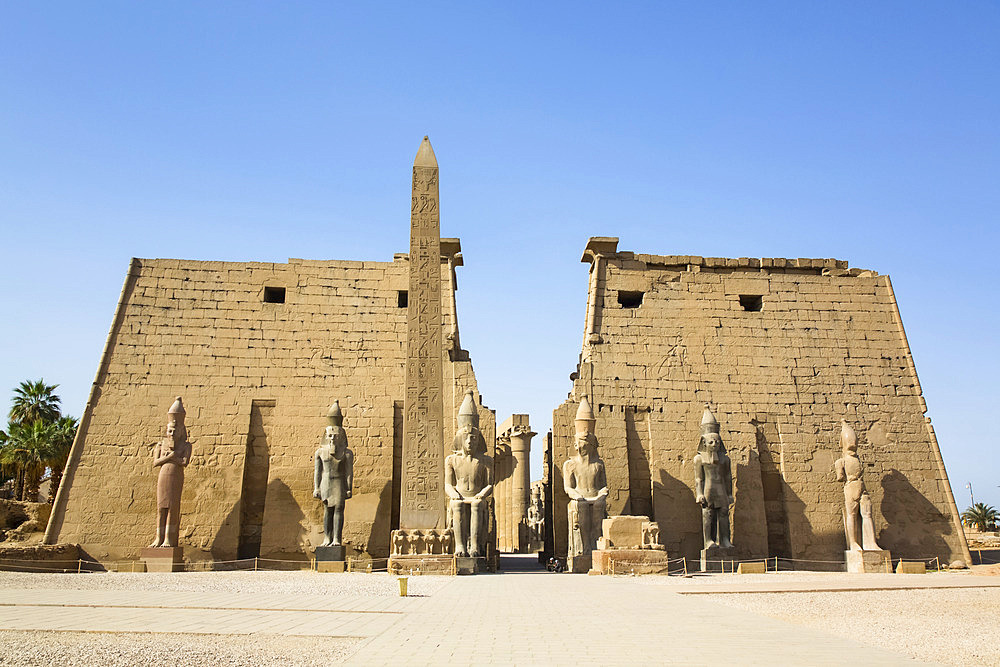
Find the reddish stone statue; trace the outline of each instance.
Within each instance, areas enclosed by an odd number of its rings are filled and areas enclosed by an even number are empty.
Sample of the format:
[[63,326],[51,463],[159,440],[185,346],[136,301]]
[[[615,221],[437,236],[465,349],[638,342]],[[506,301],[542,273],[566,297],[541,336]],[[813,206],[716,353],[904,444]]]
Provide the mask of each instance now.
[[184,422],[185,413],[181,397],[177,397],[168,411],[168,422],[166,430],[166,437],[154,446],[153,451],[154,461],[152,466],[160,468],[157,481],[157,528],[156,539],[149,547],[178,547],[180,504],[184,478],[184,468],[189,464],[191,453],[191,445],[188,441]]

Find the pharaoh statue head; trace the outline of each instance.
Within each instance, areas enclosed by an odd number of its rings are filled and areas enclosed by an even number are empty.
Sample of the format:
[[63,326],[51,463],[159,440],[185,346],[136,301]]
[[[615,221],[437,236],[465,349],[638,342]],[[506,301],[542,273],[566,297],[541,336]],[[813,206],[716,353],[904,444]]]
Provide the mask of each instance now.
[[706,403],[700,426],[700,438],[698,450],[707,463],[718,463],[720,457],[726,453],[725,447],[720,434],[720,426],[718,422],[710,409],[710,405]]
[[576,428],[575,443],[576,450],[580,453],[586,453],[592,455],[596,455],[598,442],[595,434],[596,420],[590,402],[585,394],[582,398],[576,414],[575,421]]
[[470,388],[466,394],[457,416],[458,429],[453,442],[453,451],[460,452],[473,456],[486,453],[486,445],[485,440],[479,428],[479,414],[473,392]]
[[186,413],[182,402],[182,398],[178,396],[170,407],[167,412],[168,420],[166,433],[168,437],[176,443],[185,441],[187,436],[186,432],[185,421]]
[[844,420],[842,420],[841,444],[844,455],[856,456],[857,448],[857,435],[853,428]]
[[325,429],[324,444],[332,449],[339,450],[346,446],[347,442],[346,432],[343,427],[343,414],[339,404],[339,399],[330,406],[326,416],[328,424]]

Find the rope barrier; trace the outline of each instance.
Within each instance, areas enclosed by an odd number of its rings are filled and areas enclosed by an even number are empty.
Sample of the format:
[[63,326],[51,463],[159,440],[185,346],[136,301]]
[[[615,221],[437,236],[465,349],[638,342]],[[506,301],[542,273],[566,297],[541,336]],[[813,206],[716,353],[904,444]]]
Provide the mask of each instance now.
[[[179,564],[184,572],[215,571],[233,565],[237,570],[256,571],[290,571],[315,569],[315,560],[263,558],[257,557],[244,559],[199,561]],[[0,571],[8,572],[69,573],[96,573],[105,571],[105,566],[98,562],[81,559],[64,559],[37,561],[24,559],[0,558]],[[704,563],[717,565],[723,573],[735,573],[741,563],[764,563],[766,573],[773,560],[773,571],[778,572],[787,566],[787,570],[796,571],[795,563],[833,566],[842,572],[846,565],[846,561],[795,558],[773,557],[740,560],[732,559],[708,559]],[[389,558],[347,558],[346,571],[371,573],[389,572]],[[634,574],[635,568],[653,565],[640,559],[618,558],[610,557],[609,564],[612,575]],[[686,557],[670,558],[661,563],[657,573],[690,575]],[[937,571],[942,571],[941,557],[935,556],[923,558],[901,558],[893,559],[896,563],[907,562],[921,562]],[[425,555],[425,561],[449,564],[448,572],[456,574],[457,561],[451,555]],[[108,564],[109,571],[124,572],[123,563],[133,572],[145,561],[139,560],[113,561]],[[893,562],[886,558],[886,572],[891,574]],[[285,565],[291,564],[298,567],[269,567],[268,564]],[[409,574],[420,574],[420,568],[410,568]],[[679,568],[671,569],[675,564],[680,564]],[[432,567],[428,572],[440,571]]]
[[[51,560],[47,559],[40,562],[52,563],[71,563],[75,564],[81,559],[71,559],[61,560],[53,559]],[[4,558],[0,558],[0,562],[38,562],[40,561],[31,561],[31,559]]]
[[18,572],[26,570],[37,571],[51,573],[77,573],[77,569],[72,567],[68,568],[64,567],[51,567],[24,565],[14,565],[0,564],[0,571],[11,572]]

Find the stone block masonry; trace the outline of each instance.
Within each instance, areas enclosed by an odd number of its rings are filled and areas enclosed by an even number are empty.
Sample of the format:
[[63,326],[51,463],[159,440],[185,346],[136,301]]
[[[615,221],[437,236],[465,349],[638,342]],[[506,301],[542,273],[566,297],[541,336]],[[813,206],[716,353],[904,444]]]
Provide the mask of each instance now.
[[615,237],[592,238],[582,260],[590,264],[584,341],[569,400],[553,411],[555,553],[565,554],[567,529],[560,466],[573,452],[573,414],[580,396],[589,395],[598,420],[596,431],[609,482],[608,514],[648,515],[661,526],[661,539],[670,553],[695,559],[701,546],[701,514],[694,497],[693,461],[704,403],[712,404],[733,464],[735,502],[732,510],[733,538],[741,558],[774,557],[844,561],[843,492],[833,473],[842,417],[856,429],[880,545],[899,558],[969,559],[958,516],[888,277],[832,259],[716,258],[652,255],[618,251]]
[[[133,259],[45,540],[79,543],[86,553],[102,561],[135,557],[154,537],[155,478],[150,446],[163,437],[163,412],[176,395],[184,395],[192,454],[182,497],[182,541],[187,559],[231,560],[237,557],[305,558],[311,546],[321,543],[322,507],[312,499],[312,456],[323,434],[326,408],[337,398],[344,410],[347,435],[356,458],[354,496],[347,504],[344,536],[356,549],[382,558],[388,554],[390,529],[398,527],[407,333],[408,256],[402,253],[392,262],[315,261],[292,259],[286,264]],[[445,408],[454,415],[467,388],[478,389],[468,354],[457,354],[439,346]],[[453,331],[454,257],[438,256],[442,332]],[[485,408],[481,415],[485,437],[495,437],[495,417]],[[450,418],[441,426],[449,443],[456,427]]]

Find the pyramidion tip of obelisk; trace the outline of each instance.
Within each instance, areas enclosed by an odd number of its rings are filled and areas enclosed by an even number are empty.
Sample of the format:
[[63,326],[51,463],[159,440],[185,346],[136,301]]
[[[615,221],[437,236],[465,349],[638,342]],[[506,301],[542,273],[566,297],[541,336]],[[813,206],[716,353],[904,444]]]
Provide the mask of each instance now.
[[419,148],[414,162],[414,166],[431,167],[437,167],[438,165],[434,152],[428,137],[425,136]]

